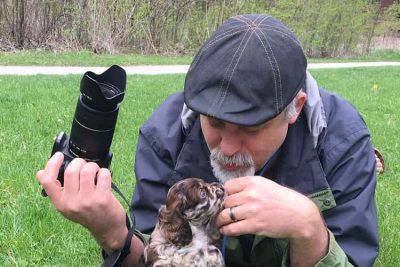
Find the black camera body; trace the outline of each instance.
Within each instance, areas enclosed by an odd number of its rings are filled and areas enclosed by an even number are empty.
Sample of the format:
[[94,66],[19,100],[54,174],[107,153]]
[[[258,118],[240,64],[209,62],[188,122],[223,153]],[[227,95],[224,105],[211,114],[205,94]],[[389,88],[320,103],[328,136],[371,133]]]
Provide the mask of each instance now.
[[[109,168],[112,158],[112,154],[109,149],[111,145],[119,110],[119,106],[124,97],[126,88],[126,74],[125,70],[115,64],[99,75],[89,71],[85,73],[80,84],[80,93],[72,124],[70,137],[64,132],[60,132],[56,137],[51,154],[52,155],[58,151],[64,153],[64,159],[58,175],[58,178],[63,186],[64,172],[67,166],[73,159],[78,157],[93,162],[97,163],[100,167]],[[45,190],[41,192],[45,196]]]

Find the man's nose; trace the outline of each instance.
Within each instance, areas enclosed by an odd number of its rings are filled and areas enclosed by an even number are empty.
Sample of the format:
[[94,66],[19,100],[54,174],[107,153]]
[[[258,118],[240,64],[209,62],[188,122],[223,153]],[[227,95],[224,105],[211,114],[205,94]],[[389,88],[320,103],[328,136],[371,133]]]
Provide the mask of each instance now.
[[241,150],[242,143],[240,139],[237,134],[230,133],[228,134],[224,134],[221,139],[220,148],[221,152],[225,155],[228,156],[232,156]]

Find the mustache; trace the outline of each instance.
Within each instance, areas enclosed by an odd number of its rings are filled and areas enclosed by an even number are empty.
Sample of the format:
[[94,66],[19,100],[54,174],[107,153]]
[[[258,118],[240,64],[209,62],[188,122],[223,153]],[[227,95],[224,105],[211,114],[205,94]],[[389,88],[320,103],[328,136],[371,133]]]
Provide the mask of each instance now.
[[211,150],[211,154],[210,156],[211,160],[212,160],[225,165],[233,165],[245,167],[250,167],[254,165],[254,162],[251,156],[247,154],[241,153],[237,153],[231,156],[227,156],[222,153],[220,149],[216,148],[215,148]]

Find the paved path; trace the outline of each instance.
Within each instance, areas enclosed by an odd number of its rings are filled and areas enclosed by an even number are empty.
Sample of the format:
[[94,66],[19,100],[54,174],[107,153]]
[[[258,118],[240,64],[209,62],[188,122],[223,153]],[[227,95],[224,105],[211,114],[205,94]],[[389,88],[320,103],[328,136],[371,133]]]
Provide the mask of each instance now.
[[[96,73],[101,73],[108,67],[72,67],[50,66],[0,66],[0,75],[25,75],[48,74],[55,75],[78,74],[82,74],[87,71],[92,71]],[[183,74],[187,72],[189,65],[165,65],[161,66],[125,66],[124,68],[128,74],[142,74],[146,75],[169,74]],[[308,69],[344,68],[372,67],[395,66],[400,66],[400,62],[349,62],[347,63],[312,63],[308,64]]]

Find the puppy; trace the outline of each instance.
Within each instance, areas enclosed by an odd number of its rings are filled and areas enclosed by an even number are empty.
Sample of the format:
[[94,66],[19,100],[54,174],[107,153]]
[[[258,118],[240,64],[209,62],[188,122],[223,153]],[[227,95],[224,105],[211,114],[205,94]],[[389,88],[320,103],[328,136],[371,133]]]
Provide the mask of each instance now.
[[226,196],[223,187],[218,183],[209,184],[200,179],[194,178],[188,178],[177,183],[170,188],[167,197],[166,204],[161,207],[159,211],[159,220],[150,238],[149,245],[145,247],[144,256],[145,266],[187,266],[196,267],[205,266],[209,267],[214,266],[225,266],[222,254],[217,247],[219,240],[219,233],[215,226],[215,221],[216,217],[223,208],[223,203]]

